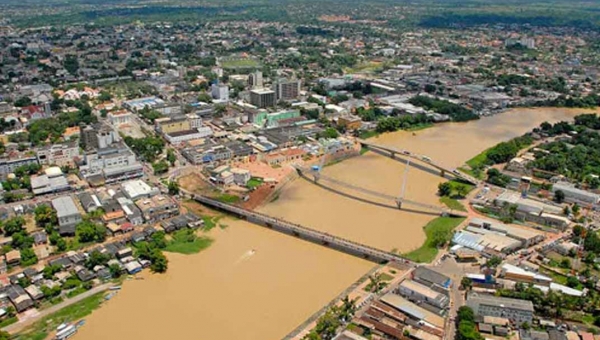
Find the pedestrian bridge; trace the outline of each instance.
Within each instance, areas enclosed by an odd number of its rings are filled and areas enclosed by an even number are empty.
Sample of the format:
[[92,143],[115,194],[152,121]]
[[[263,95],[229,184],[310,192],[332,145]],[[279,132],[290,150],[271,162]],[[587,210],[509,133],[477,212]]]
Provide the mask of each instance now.
[[380,151],[389,154],[389,157],[394,158],[399,155],[404,158],[410,159],[410,160],[435,169],[440,171],[440,176],[450,175],[460,180],[471,184],[478,185],[480,181],[474,177],[466,174],[458,170],[447,167],[440,164],[426,156],[413,153],[407,150],[403,150],[366,141],[366,140],[360,139],[356,140],[364,147],[371,149]]
[[196,195],[186,192],[189,195],[196,201],[212,208],[233,214],[255,224],[260,225],[322,245],[378,263],[394,262],[405,263],[414,267],[415,263],[396,254],[388,252],[369,246],[326,233],[304,226],[279,219],[263,214],[221,202],[209,197],[200,195]]
[[395,203],[398,208],[401,209],[407,205],[428,211],[434,212],[443,216],[464,217],[468,217],[465,212],[445,208],[438,205],[434,205],[404,198],[403,195],[399,197],[357,186],[353,184],[339,180],[323,174],[319,169],[314,170],[314,169],[293,165],[299,175],[316,183],[319,181],[324,181],[349,190],[387,201]]

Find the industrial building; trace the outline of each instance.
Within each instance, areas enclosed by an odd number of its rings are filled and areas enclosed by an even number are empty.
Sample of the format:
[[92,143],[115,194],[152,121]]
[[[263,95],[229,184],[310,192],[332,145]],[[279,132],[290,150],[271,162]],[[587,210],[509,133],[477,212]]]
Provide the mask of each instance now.
[[544,236],[541,232],[529,228],[513,226],[512,225],[502,224],[495,222],[478,218],[474,218],[470,220],[469,225],[471,227],[492,231],[520,241],[523,247],[528,247],[544,240]]
[[468,294],[466,305],[472,309],[476,316],[490,316],[507,318],[518,325],[520,325],[526,322],[530,325],[532,323],[534,311],[533,303],[528,300],[521,300],[471,292]]
[[600,195],[581,189],[577,188],[572,184],[568,182],[558,182],[553,184],[552,191],[555,195],[560,189],[565,195],[565,201],[572,203],[577,203],[585,206],[590,205],[594,206],[599,204],[600,200]]
[[431,305],[442,309],[447,307],[449,303],[449,298],[445,295],[439,292],[435,291],[424,285],[419,283],[412,280],[405,280],[399,284],[398,290],[399,294],[414,302],[424,302]]
[[394,293],[388,293],[381,298],[381,301],[386,304],[397,309],[411,318],[416,320],[430,327],[442,330],[444,329],[445,322],[444,318],[425,309]]
[[415,281],[424,285],[434,290],[442,293],[448,295],[449,290],[452,285],[452,281],[449,277],[438,272],[428,268],[424,266],[418,266],[411,274],[411,278]]

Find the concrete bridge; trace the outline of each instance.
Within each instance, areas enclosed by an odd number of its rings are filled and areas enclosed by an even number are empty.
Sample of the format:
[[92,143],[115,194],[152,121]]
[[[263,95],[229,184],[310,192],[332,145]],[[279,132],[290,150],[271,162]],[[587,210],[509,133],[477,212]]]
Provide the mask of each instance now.
[[474,177],[466,174],[456,169],[451,169],[438,163],[426,156],[415,154],[407,150],[403,150],[366,141],[367,140],[358,139],[357,141],[363,146],[375,150],[382,151],[388,153],[390,157],[394,159],[397,155],[401,155],[401,156],[428,166],[440,171],[440,175],[444,178],[446,174],[453,176],[458,179],[471,184],[478,185],[480,181]]
[[233,214],[250,222],[256,224],[294,236],[315,243],[322,245],[356,256],[378,263],[383,263],[392,261],[404,263],[414,266],[415,263],[398,255],[380,250],[375,248],[326,233],[312,229],[307,227],[271,217],[267,215],[224,203],[208,197],[200,195],[191,195],[194,200],[212,208]]
[[468,216],[465,212],[444,208],[440,206],[420,202],[404,198],[405,197],[399,197],[364,188],[324,175],[320,169],[316,170],[294,166],[294,167],[300,176],[309,179],[309,175],[312,174],[314,182],[321,181],[325,181],[350,190],[388,201],[390,202],[394,202],[399,209],[407,205],[434,212],[443,216],[466,217]]

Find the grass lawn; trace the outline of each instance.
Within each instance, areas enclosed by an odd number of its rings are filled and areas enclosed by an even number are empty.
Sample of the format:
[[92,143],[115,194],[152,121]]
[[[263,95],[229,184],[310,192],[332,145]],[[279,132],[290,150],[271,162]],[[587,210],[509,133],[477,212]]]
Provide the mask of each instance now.
[[407,258],[416,262],[423,263],[428,263],[434,260],[438,252],[438,248],[432,244],[432,239],[435,233],[440,230],[450,233],[464,220],[464,218],[438,217],[427,224],[424,228],[426,235],[425,243],[419,248],[403,255]]
[[19,320],[18,319],[15,315],[14,317],[7,318],[1,321],[0,322],[0,328],[2,328],[15,323]]
[[203,217],[204,226],[204,230],[207,231],[208,231],[216,227],[219,221],[222,217],[223,216],[216,216],[212,217],[207,216]]
[[220,61],[221,66],[224,68],[243,68],[260,67],[260,63],[256,60],[247,58],[248,59],[236,59],[226,60]]
[[449,183],[452,189],[452,195],[455,195],[457,190],[456,188],[460,186],[466,187],[467,189],[467,193],[470,193],[475,187],[474,185],[466,183],[456,180],[450,180]]
[[361,147],[360,154],[361,155],[362,155],[368,152],[369,150],[369,148],[367,147],[363,147],[365,146]]
[[240,197],[235,195],[224,193],[222,194],[220,194],[216,199],[221,202],[230,204],[237,203],[240,199]]
[[255,188],[259,186],[263,183],[263,180],[259,178],[255,178],[253,177],[246,183],[247,188],[251,189]]
[[67,297],[70,298],[71,298],[87,291],[88,290],[81,286],[67,293]]
[[369,61],[369,62],[364,63],[356,65],[353,67],[348,68],[344,69],[345,73],[370,73],[374,72],[378,69],[382,68],[383,64],[380,62]]
[[458,200],[450,198],[451,197],[440,197],[440,202],[448,207],[449,209],[466,212],[467,210]]
[[43,318],[32,325],[15,338],[19,340],[41,340],[46,338],[49,332],[54,331],[59,324],[66,322],[72,322],[82,318],[90,314],[94,310],[98,308],[104,300],[104,293],[99,293],[82,300],[75,304],[66,307],[57,312]]
[[472,168],[476,168],[484,166],[487,160],[487,150],[486,150],[472,158],[465,163],[470,166]]
[[185,254],[194,254],[199,252],[207,248],[212,244],[213,240],[207,237],[198,237],[194,231],[189,229],[184,229],[174,233],[171,240],[167,244],[165,251],[169,252]]

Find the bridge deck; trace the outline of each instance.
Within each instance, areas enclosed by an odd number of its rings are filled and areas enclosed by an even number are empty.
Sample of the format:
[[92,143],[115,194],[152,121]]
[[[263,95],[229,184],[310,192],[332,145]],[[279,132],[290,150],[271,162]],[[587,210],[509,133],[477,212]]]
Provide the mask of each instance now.
[[199,195],[193,195],[194,200],[209,206],[244,217],[250,221],[254,222],[278,229],[296,235],[302,236],[312,241],[331,246],[353,255],[361,254],[365,258],[382,262],[394,261],[414,264],[413,262],[398,255],[387,252],[362,244],[296,224],[281,219],[277,219],[264,214],[227,204],[218,201],[208,197]]
[[471,176],[459,171],[455,169],[451,169],[433,161],[434,160],[425,160],[424,156],[415,154],[407,150],[403,150],[388,146],[381,145],[374,143],[369,142],[365,140],[359,139],[358,141],[361,145],[381,150],[400,155],[420,162],[428,165],[439,170],[446,172],[446,173],[469,183],[477,185],[479,182],[479,180]]

